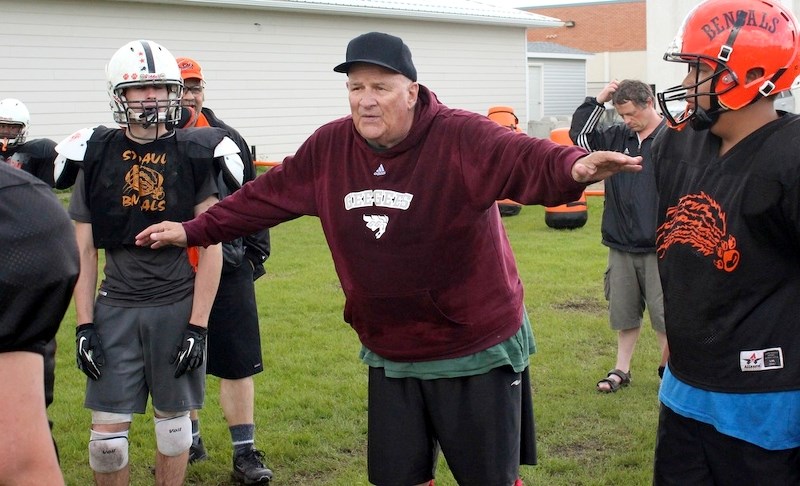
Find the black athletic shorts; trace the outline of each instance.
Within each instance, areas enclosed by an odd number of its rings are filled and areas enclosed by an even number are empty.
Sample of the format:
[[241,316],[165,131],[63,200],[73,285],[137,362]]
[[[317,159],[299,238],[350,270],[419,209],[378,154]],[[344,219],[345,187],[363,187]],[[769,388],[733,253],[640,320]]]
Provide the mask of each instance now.
[[207,373],[225,379],[241,379],[260,373],[263,369],[258,312],[255,296],[252,266],[246,258],[240,266],[233,268],[226,268],[222,275],[213,307],[209,318],[207,348]]
[[423,380],[412,378],[386,378],[383,368],[370,368],[368,408],[368,469],[370,482],[379,486],[404,486],[423,483],[433,479],[439,450],[441,450],[459,486],[511,486],[518,477],[519,464],[536,464],[535,431],[530,381],[527,367],[522,373],[516,373],[507,365],[480,375],[458,378]]
[[800,485],[800,448],[781,450],[768,450],[742,440],[718,432],[712,425],[679,415],[662,404],[660,410],[654,466],[654,486],[670,486],[761,485]]

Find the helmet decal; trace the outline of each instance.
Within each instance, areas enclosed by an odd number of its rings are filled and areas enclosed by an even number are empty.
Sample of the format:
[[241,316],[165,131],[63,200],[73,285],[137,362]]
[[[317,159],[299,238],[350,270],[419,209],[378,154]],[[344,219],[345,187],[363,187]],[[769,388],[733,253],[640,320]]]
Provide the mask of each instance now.
[[[706,0],[690,11],[663,57],[665,61],[686,63],[696,74],[694,81],[685,79],[683,84],[668,89],[658,95],[659,104],[671,127],[676,128],[689,121],[697,128],[708,128],[724,111],[741,109],[764,97],[788,90],[800,72],[797,20],[790,10],[776,2],[765,0]],[[696,101],[699,96],[709,96],[710,108],[704,111]],[[675,102],[687,103],[687,110],[681,115],[674,115]],[[700,76],[702,65],[709,75]]]

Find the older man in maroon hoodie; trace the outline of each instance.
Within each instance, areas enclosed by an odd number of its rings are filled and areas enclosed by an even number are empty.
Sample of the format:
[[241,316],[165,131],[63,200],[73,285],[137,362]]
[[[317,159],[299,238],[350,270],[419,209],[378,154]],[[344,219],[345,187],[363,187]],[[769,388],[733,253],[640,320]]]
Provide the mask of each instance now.
[[577,199],[588,184],[615,172],[640,170],[640,159],[613,152],[593,152],[517,135],[480,114],[448,108],[429,89],[419,84],[408,46],[398,37],[372,31],[350,41],[345,61],[333,70],[347,74],[351,115],[323,125],[289,158],[191,222],[155,224],[138,235],[138,244],[158,248],[167,245],[203,245],[226,240],[305,215],[319,216],[346,299],[344,317],[357,333],[362,344],[361,358],[369,366],[368,443],[369,480],[374,484],[425,485],[433,478],[439,447],[459,485],[509,486],[518,482],[519,465],[536,463],[528,364],[533,345],[531,327],[523,308],[523,289],[495,201],[508,198],[524,204],[556,205]]

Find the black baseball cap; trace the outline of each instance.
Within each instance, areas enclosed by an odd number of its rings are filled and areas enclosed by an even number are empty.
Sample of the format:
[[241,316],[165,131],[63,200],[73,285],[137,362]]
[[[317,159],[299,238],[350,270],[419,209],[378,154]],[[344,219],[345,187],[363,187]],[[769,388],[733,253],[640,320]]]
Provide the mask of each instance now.
[[413,64],[410,50],[401,38],[386,33],[370,32],[359,36],[351,40],[348,44],[346,52],[346,62],[337,65],[333,70],[342,73],[347,73],[354,63],[367,63],[381,66],[401,74],[413,81],[417,81],[417,72]]

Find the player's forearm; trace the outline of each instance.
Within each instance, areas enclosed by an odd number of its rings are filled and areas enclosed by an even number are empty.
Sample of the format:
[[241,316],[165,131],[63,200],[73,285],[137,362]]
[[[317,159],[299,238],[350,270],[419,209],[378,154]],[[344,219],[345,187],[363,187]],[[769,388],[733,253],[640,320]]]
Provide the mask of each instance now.
[[193,303],[190,323],[195,325],[204,327],[207,326],[209,317],[219,284],[222,265],[222,252],[220,243],[206,248],[200,248],[198,268],[195,278]]
[[94,303],[97,286],[98,274],[98,253],[93,243],[91,229],[90,225],[83,223],[76,224],[76,235],[78,243],[80,262],[80,273],[73,292],[73,298],[75,303],[76,315],[76,324],[80,324],[93,322]]
[[97,279],[96,265],[95,264],[93,275],[89,275],[91,268],[84,269],[82,264],[81,272],[73,293],[76,313],[76,324],[80,324],[93,322],[93,317],[95,296]]

